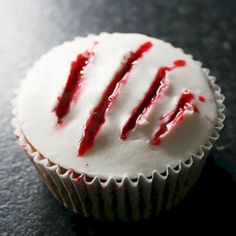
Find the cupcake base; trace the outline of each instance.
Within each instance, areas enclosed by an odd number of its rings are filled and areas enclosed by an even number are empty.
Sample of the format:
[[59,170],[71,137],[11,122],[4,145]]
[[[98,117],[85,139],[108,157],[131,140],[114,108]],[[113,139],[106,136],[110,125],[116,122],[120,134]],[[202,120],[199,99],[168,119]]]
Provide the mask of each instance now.
[[96,176],[92,178],[85,175],[75,173],[70,169],[65,169],[51,162],[32,147],[25,137],[19,126],[17,119],[17,109],[13,110],[14,118],[12,122],[19,145],[25,150],[29,158],[33,163],[44,182],[55,197],[61,203],[67,208],[83,216],[99,220],[122,220],[122,221],[146,219],[158,214],[163,211],[169,209],[183,198],[194,184],[200,175],[208,154],[212,147],[214,142],[219,138],[219,133],[223,126],[223,122],[225,117],[223,113],[224,109],[223,101],[224,97],[221,93],[220,87],[214,83],[215,78],[208,75],[208,70],[202,69],[209,81],[209,85],[212,89],[216,102],[218,110],[218,116],[215,127],[211,136],[204,145],[200,146],[198,150],[195,154],[191,154],[187,161],[181,162],[174,168],[169,166],[164,173],[161,174],[154,170],[151,177],[147,177],[140,173],[137,179],[131,179],[125,176],[120,182],[114,178],[103,180]]

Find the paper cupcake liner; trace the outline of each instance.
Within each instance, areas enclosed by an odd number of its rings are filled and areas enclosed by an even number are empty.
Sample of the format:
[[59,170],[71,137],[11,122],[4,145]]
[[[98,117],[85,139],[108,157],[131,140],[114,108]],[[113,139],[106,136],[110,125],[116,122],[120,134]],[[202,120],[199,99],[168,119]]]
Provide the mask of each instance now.
[[168,166],[164,173],[158,173],[155,169],[151,176],[147,177],[140,173],[136,179],[132,179],[125,177],[120,181],[114,178],[110,178],[106,180],[101,179],[97,176],[93,177],[89,177],[84,174],[78,174],[69,169],[65,169],[43,157],[38,151],[34,149],[26,139],[19,126],[17,118],[16,99],[13,103],[14,108],[13,112],[14,116],[12,122],[19,145],[23,148],[34,165],[48,188],[59,202],[69,209],[83,216],[101,220],[123,220],[121,221],[146,219],[170,208],[181,200],[196,181],[200,175],[208,154],[214,143],[219,137],[219,133],[223,126],[223,122],[225,118],[224,111],[224,97],[219,86],[215,84],[215,77],[209,75],[209,70],[203,68],[204,73],[208,79],[210,88],[212,89],[217,106],[217,118],[215,127],[211,135],[205,143],[199,147],[197,152],[190,155],[188,159],[184,162],[180,161],[176,167]]

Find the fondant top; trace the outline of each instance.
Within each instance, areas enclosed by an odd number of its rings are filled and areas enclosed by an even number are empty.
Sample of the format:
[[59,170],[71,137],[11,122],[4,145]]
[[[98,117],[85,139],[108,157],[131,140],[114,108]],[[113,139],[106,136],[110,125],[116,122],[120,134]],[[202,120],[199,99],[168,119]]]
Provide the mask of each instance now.
[[161,172],[165,171],[167,166],[175,166],[180,161],[184,161],[197,150],[200,145],[205,143],[212,132],[217,114],[215,101],[207,80],[206,75],[199,64],[179,49],[163,41],[140,34],[103,33],[99,35],[90,35],[85,38],[80,37],[56,47],[42,57],[27,74],[26,78],[23,82],[18,98],[18,118],[23,133],[34,148],[51,161],[65,168],[71,168],[78,173],[85,173],[91,176],[99,176],[103,178],[113,177],[121,178],[125,175],[135,179],[140,172],[149,177],[154,170]]

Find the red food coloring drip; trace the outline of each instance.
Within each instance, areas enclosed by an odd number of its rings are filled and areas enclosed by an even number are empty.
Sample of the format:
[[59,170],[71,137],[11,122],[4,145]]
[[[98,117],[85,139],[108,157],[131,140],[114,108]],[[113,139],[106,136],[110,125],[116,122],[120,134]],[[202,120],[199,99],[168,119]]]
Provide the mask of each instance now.
[[154,104],[161,95],[164,90],[166,86],[166,82],[165,80],[166,76],[166,72],[171,71],[178,67],[186,66],[186,62],[183,60],[178,60],[173,63],[175,65],[171,67],[160,67],[157,72],[156,75],[149,88],[139,105],[134,108],[128,120],[124,126],[122,130],[120,138],[124,141],[127,137],[128,132],[129,132],[134,129],[137,123],[137,120],[146,113],[149,107]]
[[200,102],[205,102],[205,100],[206,100],[204,96],[199,96],[198,98]]
[[178,123],[183,121],[183,118],[184,112],[190,108],[192,108],[194,112],[199,112],[198,108],[193,104],[192,103],[194,96],[191,92],[187,91],[184,91],[181,95],[180,99],[179,100],[175,109],[173,110],[168,114],[164,116],[167,120],[163,123],[160,126],[158,130],[155,134],[153,140],[152,138],[151,144],[156,145],[160,145],[161,141],[161,136],[168,132],[172,127]]
[[174,63],[175,67],[181,67],[186,65],[186,61],[184,60],[178,60],[174,61]]
[[88,150],[92,148],[96,137],[103,124],[105,123],[105,116],[115,98],[114,93],[119,85],[127,74],[133,67],[136,61],[142,57],[144,53],[150,50],[152,46],[152,42],[146,42],[140,46],[135,52],[130,52],[128,57],[125,61],[121,67],[115,74],[112,80],[108,86],[105,90],[99,103],[90,114],[90,116],[86,122],[83,136],[80,142],[78,153],[79,156],[83,156]]
[[57,118],[57,122],[58,124],[62,124],[63,119],[69,112],[72,101],[75,100],[78,94],[81,83],[83,79],[83,72],[87,65],[88,65],[89,61],[94,54],[93,52],[86,51],[83,53],[78,55],[76,61],[73,61],[71,64],[70,72],[67,80],[65,88],[62,94],[62,95],[57,98],[57,104],[53,110],[56,114]]

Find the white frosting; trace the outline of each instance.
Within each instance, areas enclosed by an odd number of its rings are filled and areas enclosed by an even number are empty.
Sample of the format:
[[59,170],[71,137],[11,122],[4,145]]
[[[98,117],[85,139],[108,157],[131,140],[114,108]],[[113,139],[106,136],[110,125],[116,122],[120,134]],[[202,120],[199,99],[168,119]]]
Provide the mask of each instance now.
[[[208,119],[215,121],[217,112],[215,102],[204,73],[198,63],[192,60],[190,56],[185,54],[180,50],[163,41],[139,34],[122,34],[118,33],[110,34],[104,33],[98,36],[92,35],[85,38],[79,38],[56,47],[42,57],[29,72],[21,87],[18,99],[18,111],[20,127],[28,140],[40,153],[51,161],[65,168],[72,168],[78,173],[85,173],[90,176],[97,175],[104,178],[113,177],[121,178],[126,175],[135,178],[140,172],[149,177],[154,169],[163,173],[168,165],[174,166],[188,158],[190,153],[195,152],[199,146],[207,140],[213,129],[213,125]],[[103,92],[120,66],[124,56],[131,51],[135,51],[145,41],[151,41],[153,46],[137,63],[130,73],[127,82],[121,90],[112,107],[106,115],[106,120],[96,138],[95,143],[91,150],[81,157],[77,156],[79,142],[82,136],[84,125],[90,113],[100,100]],[[167,73],[167,89],[158,102],[151,110],[147,121],[143,122],[128,134],[127,140],[123,141],[120,138],[121,130],[131,114],[132,110],[138,105],[154,78],[158,69],[162,66],[172,66],[174,61],[180,59],[186,60],[186,65]],[[77,55],[92,48],[95,41],[99,42],[94,49],[95,56],[85,70],[83,83],[77,101],[73,103],[69,113],[64,120],[65,124],[61,127],[56,126],[57,118],[53,109],[57,101],[57,97],[61,95],[67,80],[70,69],[71,62],[75,60]],[[183,122],[179,124],[162,137],[161,145],[157,146],[150,145],[149,142],[161,124],[160,117],[174,109],[181,94],[186,89],[190,90],[195,96],[194,103],[200,111],[199,113],[187,111]],[[203,103],[198,100],[198,96],[204,96],[207,100]]]

